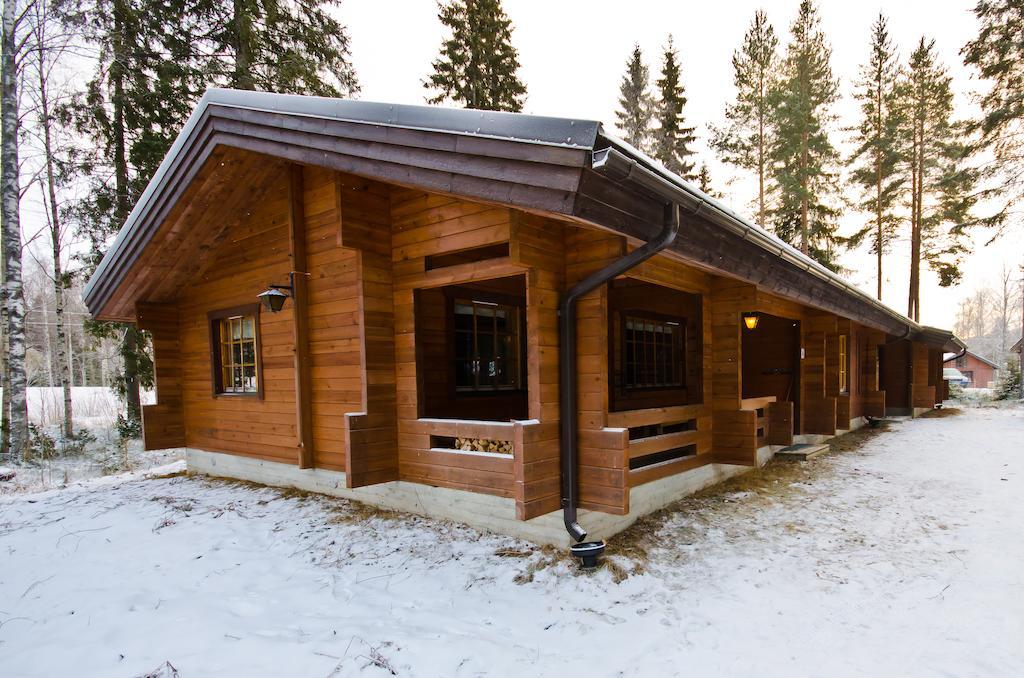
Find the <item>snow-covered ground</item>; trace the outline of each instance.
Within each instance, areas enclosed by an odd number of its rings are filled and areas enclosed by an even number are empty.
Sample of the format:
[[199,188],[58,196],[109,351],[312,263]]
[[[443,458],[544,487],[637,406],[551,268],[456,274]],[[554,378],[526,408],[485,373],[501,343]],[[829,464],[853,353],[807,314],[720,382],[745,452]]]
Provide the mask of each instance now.
[[0,674],[7,676],[137,676],[168,661],[186,678],[197,676],[563,676],[567,675],[906,676],[1024,676],[1024,410],[968,409],[962,415],[908,420],[884,435],[859,434],[863,444],[802,465],[778,463],[674,507],[610,543],[612,567],[587,575],[553,551],[439,521],[373,512],[341,500],[305,496],[243,484],[183,477],[112,477],[61,490],[0,498]]
[[[183,458],[183,450],[170,450],[153,453],[143,452],[142,440],[130,440],[123,445],[116,428],[117,415],[125,408],[112,390],[105,387],[72,387],[73,422],[77,440],[70,441],[62,439],[63,393],[59,387],[30,387],[27,394],[30,420],[46,436],[52,439],[53,451],[49,458],[44,458],[39,449],[33,449],[30,458],[6,462],[16,474],[13,480],[0,483],[0,496],[15,493],[36,491],[60,487],[84,480],[127,470],[143,470]],[[153,403],[153,392],[142,392],[142,404]]]

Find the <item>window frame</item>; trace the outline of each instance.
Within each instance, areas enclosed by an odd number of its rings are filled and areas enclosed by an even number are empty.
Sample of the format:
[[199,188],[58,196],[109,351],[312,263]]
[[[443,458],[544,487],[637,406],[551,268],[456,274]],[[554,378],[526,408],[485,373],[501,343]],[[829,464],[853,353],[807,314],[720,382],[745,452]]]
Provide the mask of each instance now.
[[[260,328],[260,312],[261,306],[258,302],[208,312],[207,317],[209,329],[210,347],[211,385],[212,397],[217,398],[253,398],[261,400],[264,398],[264,384],[262,360],[262,342]],[[221,322],[232,317],[253,316],[254,322],[255,361],[257,387],[255,391],[245,391],[239,392],[223,390],[220,328]]]
[[839,334],[837,343],[838,363],[838,392],[841,394],[849,394],[849,342],[847,334]]
[[[617,348],[617,358],[620,362],[618,368],[621,374],[622,382],[620,386],[623,393],[628,395],[653,393],[669,391],[685,391],[687,387],[687,366],[686,362],[687,338],[687,319],[662,313],[640,309],[621,309],[619,313],[619,331],[621,335],[620,344]],[[629,386],[626,374],[628,342],[626,336],[626,326],[630,319],[657,323],[663,326],[673,324],[678,328],[678,332],[673,332],[673,336],[677,338],[674,348],[677,352],[679,375],[679,382],[650,386]]]
[[[525,300],[515,296],[480,292],[476,290],[460,288],[446,290],[447,304],[448,344],[450,387],[452,394],[457,398],[488,397],[524,393],[528,388],[526,373],[526,307]],[[458,361],[456,337],[459,331],[455,326],[455,308],[457,304],[480,304],[513,310],[515,314],[515,322],[509,325],[515,327],[514,337],[515,349],[515,385],[503,387],[499,386],[482,387],[478,385],[470,387],[458,385],[457,366]],[[507,367],[509,361],[506,357],[505,362]]]

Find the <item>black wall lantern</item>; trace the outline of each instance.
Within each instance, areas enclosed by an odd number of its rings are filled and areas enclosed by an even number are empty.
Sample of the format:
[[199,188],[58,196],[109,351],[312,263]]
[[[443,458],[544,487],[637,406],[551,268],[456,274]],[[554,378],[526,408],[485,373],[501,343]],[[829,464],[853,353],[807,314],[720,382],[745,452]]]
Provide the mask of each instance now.
[[260,293],[258,297],[263,307],[273,313],[278,312],[282,310],[286,300],[294,293],[294,272],[289,272],[289,285],[279,285],[271,284],[268,289]]
[[755,312],[743,312],[742,317],[746,329],[750,330],[754,330],[757,328],[759,320],[759,314]]

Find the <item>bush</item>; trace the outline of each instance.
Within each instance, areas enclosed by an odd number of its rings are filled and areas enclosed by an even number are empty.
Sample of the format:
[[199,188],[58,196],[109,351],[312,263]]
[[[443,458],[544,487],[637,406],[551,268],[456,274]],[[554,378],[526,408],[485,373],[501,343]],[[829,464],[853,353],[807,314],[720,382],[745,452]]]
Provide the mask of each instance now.
[[29,426],[29,450],[26,457],[26,460],[34,458],[43,459],[50,459],[56,456],[57,447],[55,439],[38,426],[30,423]]
[[1019,359],[1015,359],[1011,358],[1008,362],[1005,370],[1003,371],[995,392],[995,398],[998,400],[1018,400],[1021,396],[1021,368]]
[[72,455],[77,456],[85,453],[87,445],[96,441],[96,437],[89,429],[81,428],[75,434],[63,441],[62,451],[65,456]]
[[964,395],[964,390],[961,384],[957,382],[950,381],[948,385],[948,398],[958,400],[963,399]]
[[123,442],[141,437],[142,433],[142,425],[140,420],[136,418],[127,418],[120,414],[117,419],[116,428],[119,438]]

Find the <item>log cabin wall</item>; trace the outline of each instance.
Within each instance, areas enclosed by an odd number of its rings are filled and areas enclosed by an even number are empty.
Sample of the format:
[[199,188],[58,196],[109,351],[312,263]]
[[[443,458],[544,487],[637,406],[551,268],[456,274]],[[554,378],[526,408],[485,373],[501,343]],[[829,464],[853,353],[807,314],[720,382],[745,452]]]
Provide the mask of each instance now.
[[[847,370],[849,402],[848,423],[863,416],[864,411],[865,385],[862,377],[864,361],[867,353],[866,346],[867,335],[866,328],[856,322],[848,321],[849,331],[847,348],[848,352],[848,361]],[[837,420],[837,425],[843,422]],[[849,428],[849,426],[843,426],[840,428]]]
[[[581,299],[578,306],[578,362],[580,397],[579,427],[580,487],[581,507],[619,514],[628,513],[630,488],[711,462],[711,316],[704,308],[712,277],[661,254],[631,270],[623,277]],[[614,383],[612,354],[616,346],[613,302],[623,308],[685,318],[687,339],[686,390],[663,392],[661,402],[638,402],[636,398],[618,397],[619,407],[613,407]],[[567,287],[628,252],[630,247],[622,237],[584,229],[566,228],[566,257]],[[690,453],[657,463],[645,463],[652,455],[677,453],[687,449]]]
[[760,289],[756,291],[756,311],[793,322],[797,323],[797,348],[795,381],[796,387],[790,396],[793,403],[793,412],[791,417],[792,431],[790,435],[803,433],[804,429],[807,364],[801,356],[804,345],[805,327],[805,320],[810,309],[803,305],[777,296]]
[[434,293],[424,291],[524,274],[524,270],[506,257],[490,260],[428,267],[429,258],[509,242],[511,233],[511,210],[408,189],[392,188],[390,213],[391,247],[390,256],[394,273],[393,297],[398,447],[398,477],[403,480],[512,498],[515,494],[514,454],[468,454],[455,450],[446,442],[458,436],[500,442],[515,442],[515,425],[510,422],[465,422],[423,417],[425,399],[432,396],[424,388],[435,383],[438,376],[420,372],[424,362],[417,354],[416,331],[431,326],[432,317],[418,318],[416,312],[417,289],[429,299]]
[[[831,348],[838,329],[836,316],[825,312],[810,309],[802,326],[804,351],[803,398],[803,432],[813,434],[834,435],[836,431],[837,399],[835,392],[835,353]],[[828,360],[831,352],[832,360]]]
[[756,411],[741,409],[742,395],[742,366],[741,313],[755,309],[757,302],[757,294],[754,285],[724,278],[714,278],[711,284],[710,297],[712,372],[712,444],[717,461],[753,465],[756,461],[757,437]]
[[[301,177],[301,212],[307,263],[308,328],[314,467],[346,472],[351,487],[398,479],[513,498],[520,519],[546,514],[559,508],[558,387],[558,303],[563,290],[632,248],[624,237],[510,209],[395,187],[322,169],[304,168]],[[629,272],[622,284],[653,292],[652,285],[666,289],[665,298],[650,305],[653,312],[675,298],[683,314],[701,319],[687,325],[687,392],[677,405],[614,410],[610,403],[609,353],[614,349],[608,287],[592,292],[579,304],[580,492],[582,508],[628,514],[631,488],[714,461],[755,465],[763,417],[743,407],[744,387],[757,388],[743,369],[741,313],[754,310],[797,322],[806,359],[797,361],[797,412],[780,406],[770,410],[779,427],[801,421],[805,432],[834,432],[838,415],[829,364],[829,338],[848,331],[851,355],[863,328],[758,290],[754,285],[711,275],[662,254]],[[293,214],[286,166],[264,198],[250,207],[209,255],[211,263],[177,303],[140,313],[156,335],[159,405],[147,409],[147,444],[176,440],[172,402],[182,399],[180,438],[187,446],[295,464],[299,461],[292,302],[281,313],[259,313],[262,397],[213,395],[208,312],[250,304],[270,283],[286,283],[290,269],[289,216]],[[442,389],[436,366],[446,364],[421,343],[440,345],[447,312],[436,305],[446,289],[465,286],[498,291],[512,279],[525,293],[525,404],[504,420],[470,422],[475,413],[452,404],[437,416],[425,416],[424,399]],[[510,443],[512,454],[467,455],[435,446],[456,435]],[[665,450],[694,446],[695,454],[631,470],[631,459]],[[631,437],[628,430],[680,424],[672,433]],[[935,386],[934,357],[926,356],[920,375],[925,386]],[[851,392],[860,390],[861,372],[859,358],[848,366]],[[880,389],[866,376],[865,409]],[[859,406],[851,396],[848,419]],[[417,298],[435,301],[417,309]],[[869,339],[865,361],[873,361]]]
[[136,314],[138,327],[151,333],[154,367],[156,403],[143,406],[143,437],[145,449],[152,450],[186,446],[186,440],[182,406],[183,380],[181,365],[180,334],[177,307],[173,304],[161,304],[144,303],[137,305]]
[[881,368],[882,384],[885,395],[887,413],[907,413],[911,406],[910,395],[910,363],[911,359],[910,350],[910,342],[906,340],[896,340],[884,344],[881,349]]
[[[288,303],[280,313],[257,313],[262,395],[215,395],[211,372],[212,351],[209,312],[256,303],[256,295],[272,283],[287,284],[290,267],[288,218],[289,210],[287,171],[283,167],[271,187],[260,201],[252,205],[228,231],[224,240],[211,251],[206,269],[193,278],[187,292],[178,297],[179,339],[183,385],[182,401],[186,446],[235,454],[296,465],[298,459],[293,352],[292,305]],[[338,456],[337,469],[343,470],[343,456]],[[316,182],[311,180],[307,185],[311,191]],[[326,184],[332,185],[332,179],[325,175]]]
[[[321,328],[318,321],[311,333],[314,357],[328,353],[327,362],[341,362],[340,370],[324,364],[314,376],[314,416],[331,428],[321,428],[326,438],[329,433],[332,458],[336,448],[335,425],[339,418],[334,412],[342,412],[343,449],[348,488],[399,479],[396,414],[395,323],[391,237],[391,189],[388,185],[345,174],[335,173],[333,187],[327,186],[313,197],[307,193],[307,213],[311,204],[322,205],[323,227],[335,227],[322,233],[323,252],[310,253],[313,277],[310,313],[315,319],[341,312],[340,320],[351,318],[354,322],[348,327]],[[342,278],[318,284],[325,266],[346,264]],[[322,442],[317,439],[318,461],[323,464]],[[340,393],[334,393],[333,385],[341,386]],[[344,380],[333,382],[323,377]]]
[[913,408],[933,408],[936,402],[936,388],[931,368],[930,351],[927,345],[915,341],[911,343],[911,404]]
[[885,416],[886,400],[886,393],[882,388],[880,355],[887,336],[882,332],[872,328],[862,328],[862,335],[864,336],[863,359],[861,363],[860,380],[864,387],[863,406],[863,412],[864,416],[880,418]]
[[[577,301],[577,347],[579,452],[579,485],[580,505],[585,508],[623,515],[629,511],[628,458],[628,431],[623,427],[608,427],[609,392],[608,383],[608,286],[602,286]],[[566,228],[565,233],[566,288],[570,288],[588,275],[625,254],[625,239],[621,236],[580,228]]]
[[[679,397],[661,406],[608,412],[607,423],[610,428],[636,429],[640,427],[656,427],[654,431],[627,434],[628,484],[631,488],[713,462],[712,445],[712,319],[708,309],[712,276],[681,263],[667,255],[658,255],[629,271],[625,281],[634,284],[641,283],[657,297],[657,287],[665,291],[665,297],[675,299],[686,319],[689,357],[686,362],[687,384],[685,398]],[[651,463],[658,453],[670,454],[674,450],[689,450],[689,455],[657,463]],[[664,310],[661,301],[637,301],[643,309],[653,311]],[[682,430],[666,433],[657,431],[671,430],[680,426]],[[609,338],[609,350],[615,350],[614,342]]]

